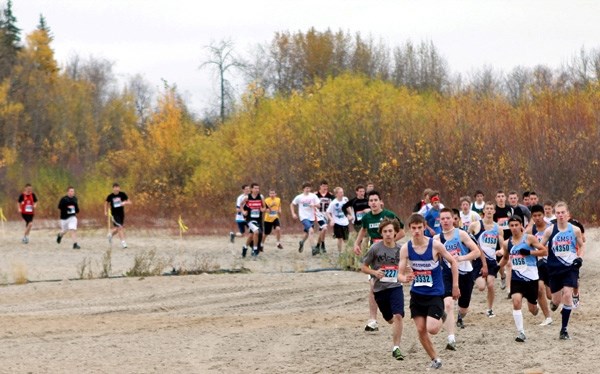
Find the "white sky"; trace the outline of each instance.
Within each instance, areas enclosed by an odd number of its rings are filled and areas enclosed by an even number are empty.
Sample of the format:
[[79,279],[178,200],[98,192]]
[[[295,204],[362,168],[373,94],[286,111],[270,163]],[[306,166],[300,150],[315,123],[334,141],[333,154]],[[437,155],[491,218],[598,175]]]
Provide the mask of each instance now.
[[53,33],[56,59],[63,65],[75,53],[84,58],[92,56],[115,62],[114,71],[122,82],[139,73],[155,87],[162,87],[161,78],[177,86],[188,101],[191,110],[199,113],[213,102],[216,93],[214,76],[207,70],[198,69],[205,56],[204,45],[227,38],[233,39],[237,51],[243,55],[255,45],[271,41],[275,31],[305,31],[312,26],[321,31],[327,29],[357,32],[383,41],[391,48],[409,39],[416,43],[431,39],[450,65],[452,72],[470,73],[485,65],[507,71],[518,65],[531,67],[541,63],[555,68],[566,62],[583,46],[588,50],[600,47],[600,1],[514,0],[501,1],[491,0],[454,1],[396,0],[365,1],[351,0],[211,0],[13,0],[13,10],[23,37],[37,26],[40,14],[44,15]]

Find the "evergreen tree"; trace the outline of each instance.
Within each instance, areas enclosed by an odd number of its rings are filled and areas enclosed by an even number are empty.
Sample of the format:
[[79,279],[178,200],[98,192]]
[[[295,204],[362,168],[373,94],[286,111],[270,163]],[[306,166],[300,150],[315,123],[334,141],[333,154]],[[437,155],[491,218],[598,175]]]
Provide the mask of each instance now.
[[0,81],[9,76],[12,69],[16,61],[17,54],[21,47],[20,42],[20,33],[21,31],[16,25],[17,20],[12,11],[12,0],[8,0],[5,8],[0,11]]

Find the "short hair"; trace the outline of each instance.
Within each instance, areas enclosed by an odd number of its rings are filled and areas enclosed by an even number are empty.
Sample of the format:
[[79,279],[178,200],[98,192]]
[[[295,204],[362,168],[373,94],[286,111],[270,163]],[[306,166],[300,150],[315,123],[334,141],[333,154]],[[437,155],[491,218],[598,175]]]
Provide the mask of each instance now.
[[384,217],[380,222],[378,230],[378,233],[381,234],[384,227],[389,225],[393,225],[393,228],[395,232],[399,232],[400,230],[400,225],[397,219],[388,217]]
[[426,196],[431,196],[431,195],[434,191],[430,188],[426,188],[427,189],[424,189],[423,194],[424,198]]
[[67,191],[71,190],[69,189],[74,189],[74,187],[72,186],[68,186],[66,190]]
[[119,183],[115,182],[115,184],[114,182],[112,186],[113,188],[116,187],[120,187]]
[[505,194],[503,190],[501,189],[500,189],[496,191],[496,195],[501,194]]
[[439,191],[433,191],[433,189],[429,195],[430,199],[431,198],[435,196],[439,196],[440,195]]
[[248,187],[250,186],[247,184],[243,184],[241,187],[242,191],[243,190]]
[[269,192],[276,192],[275,188],[271,188],[270,187]]
[[530,196],[534,195],[537,196],[537,193],[534,191],[530,191],[529,193],[529,197]]
[[551,200],[547,200],[542,204],[545,206],[552,206],[552,207],[554,206],[554,202]]
[[342,187],[338,187],[340,186],[334,188],[334,193],[338,194],[337,193],[340,191],[338,190],[343,190]]
[[517,195],[518,197],[518,193],[514,190],[510,190],[508,194],[509,195]]
[[496,204],[494,201],[486,201],[484,205],[484,207],[488,205],[492,205],[494,208],[495,210]]
[[451,210],[453,214],[453,215],[458,216],[460,216],[460,211],[456,208],[451,208]]
[[530,191],[524,191],[522,195],[523,198],[529,197],[531,193]]
[[554,206],[555,209],[559,207],[564,207],[567,211],[569,210],[568,205],[566,202],[562,201],[558,201]]
[[321,180],[320,185],[328,185],[328,182],[325,180]]
[[535,205],[534,205],[530,208],[531,214],[538,212],[539,212],[543,214],[544,213],[544,209],[542,205],[537,204]]
[[29,183],[26,183],[24,187],[27,188],[27,187],[31,187],[33,186]]
[[509,218],[508,222],[510,225],[510,222],[518,222],[522,225],[523,224],[523,220],[517,215],[513,215]]
[[454,213],[453,209],[452,209],[448,207],[445,207],[440,210],[440,215],[445,212],[447,212],[451,214],[452,216]]
[[474,196],[476,196],[480,194],[483,196],[484,196],[486,195],[482,192],[484,191],[478,190],[476,190],[474,194]]
[[259,186],[259,184],[255,182],[251,183],[250,187],[253,188],[257,186]]
[[407,221],[407,224],[409,227],[414,224],[423,224],[424,226],[426,225],[426,221],[424,217],[420,214],[418,213],[414,213],[410,215]]
[[461,204],[466,201],[467,202],[470,204],[472,201],[470,197],[468,196],[464,196],[462,197],[461,197],[459,201],[460,201]]
[[374,195],[376,195],[381,201],[381,196],[379,192],[375,190],[373,190],[369,192],[367,196],[369,197],[367,198],[369,198]]
[[302,185],[302,189],[306,188],[307,187],[311,187],[311,183],[309,182],[304,182]]
[[359,185],[356,186],[355,191],[357,191],[361,189],[365,189],[365,188],[364,186],[359,184]]

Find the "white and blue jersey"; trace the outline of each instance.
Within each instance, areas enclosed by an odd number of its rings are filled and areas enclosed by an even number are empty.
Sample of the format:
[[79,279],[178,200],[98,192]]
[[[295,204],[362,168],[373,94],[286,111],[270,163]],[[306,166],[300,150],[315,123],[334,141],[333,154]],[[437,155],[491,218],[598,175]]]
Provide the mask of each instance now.
[[577,257],[577,238],[573,229],[573,225],[568,223],[566,231],[559,231],[557,223],[554,226],[548,242],[549,251],[548,252],[548,269],[550,273],[559,272],[570,269],[573,262]]
[[434,261],[433,254],[433,239],[429,239],[425,252],[422,254],[417,254],[413,247],[412,241],[408,241],[407,245],[408,249],[408,257],[415,277],[410,291],[422,295],[437,296],[443,296],[445,291],[442,275],[442,271],[439,259]]
[[531,255],[524,256],[520,253],[520,249],[535,250],[527,242],[527,235],[523,235],[523,236],[519,243],[515,244],[513,242],[513,238],[510,238],[508,242],[509,257],[512,267],[512,279],[522,281],[535,281],[539,279],[537,263],[536,257]]
[[[440,240],[445,247],[448,252],[453,256],[464,256],[468,255],[470,251],[466,246],[461,240],[459,235],[460,231],[459,229],[453,229],[454,234],[451,239],[446,239],[443,233],[440,234]],[[463,261],[458,263],[459,274],[466,274],[470,273],[473,269],[472,262],[470,261]],[[450,270],[450,266],[444,258],[445,269]]]
[[500,230],[498,224],[494,222],[493,228],[489,230],[486,230],[483,220],[480,220],[480,228],[479,232],[475,234],[475,238],[476,238],[479,246],[483,252],[487,260],[492,261],[496,261],[496,252],[498,248],[498,238],[500,234]]
[[[536,225],[533,225],[532,228],[532,235],[534,235],[539,242],[541,242],[545,231],[545,229],[543,230],[538,230]],[[547,259],[548,255],[540,257],[543,259]],[[547,229],[547,226],[546,227]]]

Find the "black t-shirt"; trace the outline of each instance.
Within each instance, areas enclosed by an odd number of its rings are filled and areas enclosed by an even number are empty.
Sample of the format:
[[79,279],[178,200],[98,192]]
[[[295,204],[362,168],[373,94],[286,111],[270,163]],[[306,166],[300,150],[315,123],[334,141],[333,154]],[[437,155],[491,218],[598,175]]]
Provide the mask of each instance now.
[[247,200],[243,208],[243,209],[247,211],[246,220],[248,222],[254,221],[259,224],[262,224],[263,212],[261,211],[263,199],[263,196],[260,194],[255,197],[253,197],[251,193],[247,196]]
[[58,207],[60,211],[60,219],[68,219],[69,217],[76,216],[77,213],[79,213],[79,210],[77,198],[75,196],[71,197],[67,195],[60,200]]
[[[494,222],[497,222],[500,227],[504,232],[504,239],[507,239],[512,236],[511,232],[508,225],[508,220],[513,214],[513,208],[507,205],[501,208],[496,205],[495,210],[493,217]],[[522,216],[522,211],[521,214]]]
[[106,197],[106,202],[110,202],[111,211],[112,216],[124,216],[124,207],[123,202],[128,200],[128,195],[121,191],[117,194],[112,193]]
[[343,212],[348,215],[347,209],[351,206],[354,211],[355,217],[355,224],[360,224],[363,215],[364,215],[363,211],[370,208],[368,203],[368,199],[364,198],[360,199],[356,197],[348,201],[342,208]]
[[328,192],[324,195],[321,195],[319,191],[316,194],[320,201],[319,210],[320,212],[325,213],[328,207],[331,202],[335,197],[334,195]]

